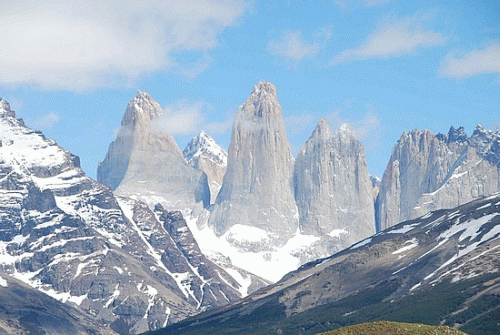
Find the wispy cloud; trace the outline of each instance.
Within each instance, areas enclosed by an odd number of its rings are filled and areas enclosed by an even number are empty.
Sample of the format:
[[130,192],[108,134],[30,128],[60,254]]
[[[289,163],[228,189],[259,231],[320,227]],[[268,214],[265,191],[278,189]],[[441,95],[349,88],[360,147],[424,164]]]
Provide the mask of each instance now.
[[397,20],[387,20],[377,29],[373,32],[361,46],[343,51],[330,62],[332,66],[342,63],[373,58],[385,59],[392,57],[398,57],[406,54],[413,53],[420,48],[430,47],[444,45],[446,41],[442,34],[431,30],[425,30],[423,26],[430,19],[425,16],[415,16]]
[[302,134],[305,132],[310,132],[314,127],[317,121],[316,117],[311,114],[305,112],[300,115],[293,115],[285,117],[285,122],[287,130],[289,136],[293,136],[298,134]]
[[28,120],[29,126],[37,129],[48,130],[52,128],[60,119],[59,115],[56,113],[46,113],[48,114],[41,115],[32,121]]
[[465,78],[481,74],[492,73],[500,74],[500,42],[493,42],[483,49],[477,49],[460,55],[456,52],[447,55],[441,65],[439,71],[440,76],[451,78]]
[[307,40],[303,38],[301,31],[287,31],[283,33],[280,40],[276,41],[270,41],[268,44],[268,50],[273,54],[281,57],[292,64],[296,64],[305,59],[310,58],[314,58],[318,53],[322,47],[329,39],[331,35],[331,31],[328,29],[322,29],[314,35],[311,39]]
[[365,7],[373,7],[385,4],[392,0],[336,0],[335,2],[337,5],[343,9],[346,9],[351,6],[360,4],[364,6]]
[[235,24],[247,9],[246,0],[196,0],[188,1],[166,0],[138,0],[123,2],[108,0],[85,2],[73,0],[59,1],[35,0],[0,1],[0,30],[3,36],[0,40],[0,62],[2,66],[0,73],[0,83],[14,85],[28,84],[40,89],[58,89],[74,91],[88,90],[128,83],[155,71],[185,72],[189,75],[194,75],[205,68],[206,61],[195,62],[192,71],[180,62],[175,56],[184,53],[203,52],[216,48],[218,35],[226,28]]
[[165,114],[160,118],[158,122],[161,128],[166,132],[175,135],[183,135],[190,134],[196,131],[205,120],[205,116],[202,112],[203,104],[202,102],[190,103],[184,101],[168,106],[165,109]]
[[216,136],[225,133],[231,128],[233,119],[229,117],[225,120],[221,122],[211,122],[206,111],[207,107],[207,104],[203,102],[197,102],[179,101],[164,108],[165,112],[156,122],[153,126],[175,136],[192,135],[196,134],[202,130],[206,131],[210,136]]
[[348,124],[358,139],[362,141],[368,150],[372,150],[380,147],[382,143],[383,129],[382,123],[379,116],[373,108],[369,106],[366,106],[366,112],[359,117],[345,116],[347,113],[341,109],[338,109],[327,116],[327,119],[331,126],[333,131],[339,128],[343,124]]
[[350,125],[352,129],[358,138],[362,140],[370,139],[372,140],[376,139],[379,135],[381,130],[381,123],[378,115],[372,109],[368,107],[367,111],[361,119],[346,118],[341,115],[342,111],[339,109],[334,112],[330,113],[327,118],[332,127],[333,131],[341,125],[346,123]]

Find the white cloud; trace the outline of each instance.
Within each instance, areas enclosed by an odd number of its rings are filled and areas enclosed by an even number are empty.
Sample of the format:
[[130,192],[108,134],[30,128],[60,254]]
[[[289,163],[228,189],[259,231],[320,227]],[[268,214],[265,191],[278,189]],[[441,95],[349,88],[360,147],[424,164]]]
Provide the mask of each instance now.
[[233,116],[229,117],[227,117],[225,121],[219,122],[215,122],[205,123],[202,127],[201,129],[206,131],[209,135],[214,136],[220,135],[225,133],[232,128],[233,122]]
[[366,145],[370,147],[374,147],[378,146],[380,140],[381,130],[382,129],[380,120],[378,114],[368,107],[367,111],[361,119],[345,118],[341,116],[342,112],[338,110],[329,114],[327,118],[332,127],[332,131],[338,128],[345,123],[349,124],[356,135],[357,138],[364,141]]
[[424,30],[423,25],[429,19],[425,17],[416,16],[393,21],[384,22],[376,31],[372,33],[364,43],[359,47],[346,50],[334,58],[330,64],[334,66],[339,64],[356,60],[362,60],[372,58],[379,58],[383,59],[393,57],[397,57],[414,52],[420,48],[444,45],[446,41],[442,34],[431,30]]
[[[188,1],[166,0],[161,1],[149,0],[122,1],[107,0],[83,2],[74,0],[17,0],[0,2],[0,30],[2,34],[0,41],[0,83],[13,85],[28,84],[43,89],[85,90],[111,86],[132,81],[144,75],[157,71],[175,71],[179,65],[174,55],[185,52],[205,52],[217,46],[217,37],[224,29],[235,24],[247,8],[244,0],[194,0]],[[195,64],[202,71],[203,66]]]
[[287,128],[289,136],[292,136],[306,132],[310,132],[315,126],[315,124],[318,120],[312,114],[304,113],[300,114],[302,115],[295,115],[287,116],[285,119],[286,128]]
[[336,0],[335,3],[340,7],[343,9],[346,9],[352,5],[358,4],[360,3],[365,7],[373,7],[385,4],[392,0],[361,0],[363,1],[355,0]]
[[199,129],[199,127],[205,122],[205,116],[202,112],[203,104],[202,102],[190,103],[183,101],[172,105],[165,107],[165,113],[158,121],[159,126],[166,132],[175,135],[182,135],[191,134]]
[[305,41],[300,31],[287,31],[283,33],[281,39],[278,41],[270,41],[268,44],[268,50],[273,54],[281,57],[290,62],[295,64],[307,58],[312,58],[317,55],[322,46],[327,42],[331,35],[330,30],[324,29],[317,32],[310,41]]
[[220,122],[209,122],[208,119],[207,114],[204,110],[208,106],[203,102],[197,102],[193,103],[186,101],[180,101],[176,103],[165,107],[165,113],[159,118],[154,126],[162,130],[175,136],[180,135],[191,135],[196,134],[202,130],[205,130],[209,135],[214,136],[222,134],[226,132],[231,128],[233,120],[231,116]]
[[500,74],[500,42],[495,42],[482,49],[477,49],[459,56],[457,53],[451,53],[446,56],[440,67],[439,73],[441,77],[458,78],[465,78],[481,74],[490,73],[495,73]]
[[29,126],[30,126],[37,129],[47,130],[52,128],[60,119],[59,115],[55,113],[48,113],[38,117],[34,120],[30,122],[30,120],[28,120]]

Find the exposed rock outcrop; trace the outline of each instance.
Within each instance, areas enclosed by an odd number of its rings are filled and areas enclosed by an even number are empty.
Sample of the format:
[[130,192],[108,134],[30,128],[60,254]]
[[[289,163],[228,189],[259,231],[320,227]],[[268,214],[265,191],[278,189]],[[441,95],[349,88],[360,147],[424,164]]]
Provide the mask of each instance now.
[[476,198],[494,193],[500,189],[500,133],[496,133],[477,126],[472,136],[468,137],[462,127],[456,129],[452,126],[446,136],[441,134],[435,135],[427,130],[415,130],[409,133],[404,133],[394,148],[382,180],[379,194],[376,205],[378,217],[378,229],[384,229],[404,220],[414,218],[433,210],[444,208],[452,208]]
[[184,149],[183,154],[189,165],[204,172],[207,176],[211,196],[210,203],[214,203],[222,185],[222,183],[227,166],[227,152],[220,147],[213,139],[203,131],[192,139]]
[[295,204],[292,184],[294,159],[291,152],[287,137],[282,111],[276,95],[276,88],[270,83],[261,81],[254,88],[249,98],[238,110],[234,121],[228,155],[227,171],[224,177],[222,187],[217,198],[209,220],[209,224],[219,236],[236,224],[255,227],[270,233],[273,237],[272,245],[281,245],[297,232],[298,224],[297,208]]
[[373,197],[373,188],[368,171],[365,154],[364,147],[347,125],[343,124],[336,133],[332,133],[327,121],[322,118],[306,143],[302,146],[296,159],[294,179],[295,183],[295,196],[299,212],[300,230],[305,234],[323,237],[330,237],[330,242],[338,251],[361,239],[371,235],[375,232]]
[[164,132],[161,128],[161,124],[164,113],[159,104],[151,98],[149,94],[138,91],[136,97],[132,99],[128,105],[115,141],[111,142],[105,159],[99,163],[97,174],[98,181],[110,186],[116,194],[135,197],[153,205],[159,201],[169,209],[183,209],[187,207],[191,207],[196,203],[201,202],[204,206],[208,206],[210,202],[210,191],[205,173],[188,165],[172,135]]

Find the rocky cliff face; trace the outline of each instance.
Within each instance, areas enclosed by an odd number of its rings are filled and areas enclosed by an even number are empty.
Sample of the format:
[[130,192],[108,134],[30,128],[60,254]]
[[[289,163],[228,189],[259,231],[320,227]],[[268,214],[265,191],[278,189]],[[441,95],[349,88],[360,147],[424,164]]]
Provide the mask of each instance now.
[[224,177],[222,187],[217,198],[209,220],[209,225],[214,228],[218,235],[222,235],[235,225],[251,226],[262,230],[272,235],[272,245],[281,245],[296,232],[298,227],[298,217],[293,192],[292,182],[294,161],[287,138],[281,107],[277,100],[276,89],[271,83],[261,81],[253,90],[249,98],[237,111],[233,127],[228,155],[227,171]]
[[79,166],[79,158],[61,148],[38,132],[28,128],[15,115],[5,101],[0,100],[0,263],[5,273],[52,297],[77,307],[96,321],[107,325],[120,334],[134,334],[161,327],[203,310],[223,305],[238,299],[240,286],[223,270],[205,258],[199,250],[189,229],[183,223],[180,213],[165,212],[160,206],[153,212],[143,202],[123,197],[115,197],[109,188],[87,177]]
[[378,224],[378,229],[384,229],[404,220],[417,217],[426,213],[431,210],[454,207],[484,195],[488,195],[500,190],[500,141],[500,134],[492,132],[478,126],[471,137],[467,136],[463,128],[456,129],[452,127],[447,135],[440,134],[436,135],[427,130],[404,133],[394,148],[382,180],[376,206],[379,219]]
[[69,334],[80,335],[86,335],[90,334],[101,335],[114,335],[118,334],[109,328],[99,324],[90,316],[84,312],[67,304],[62,303],[14,278],[3,272],[0,267],[0,301],[2,302],[0,306],[0,334],[42,334],[65,335]]
[[163,111],[157,102],[153,100],[149,94],[138,91],[136,97],[130,101],[124,114],[116,140],[111,143],[104,161],[99,163],[97,174],[98,181],[110,186],[117,194],[136,197],[145,201],[151,205],[160,202],[170,209],[182,209],[190,207],[199,202],[206,206],[210,204],[210,192],[207,180],[206,174],[188,165],[176,143],[172,135],[162,131],[159,124]]
[[207,176],[211,196],[210,203],[213,204],[220,190],[227,166],[227,152],[220,147],[209,135],[202,131],[199,135],[193,138],[182,152],[189,165],[204,172]]
[[299,219],[301,231],[305,234],[328,238],[330,243],[336,250],[340,250],[363,238],[372,235],[375,231],[373,197],[373,188],[368,171],[363,144],[357,140],[348,125],[343,125],[334,135],[326,120],[322,119],[309,139],[300,150],[295,165],[295,196],[299,212]]

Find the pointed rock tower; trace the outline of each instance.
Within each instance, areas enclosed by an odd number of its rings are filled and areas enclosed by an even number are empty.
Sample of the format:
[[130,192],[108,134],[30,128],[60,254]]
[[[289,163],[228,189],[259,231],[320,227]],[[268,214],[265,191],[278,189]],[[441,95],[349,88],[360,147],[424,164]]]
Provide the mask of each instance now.
[[183,209],[191,206],[198,202],[202,202],[207,207],[210,199],[210,194],[206,174],[188,165],[176,143],[172,135],[162,131],[158,119],[163,115],[163,111],[158,103],[152,99],[149,94],[139,91],[136,96],[132,99],[128,105],[115,141],[111,142],[105,159],[98,164],[97,175],[98,181],[109,186],[118,194],[128,196],[134,195],[150,204],[160,202],[169,209]]
[[364,146],[355,136],[348,125],[344,124],[334,135],[326,120],[322,118],[308,140],[302,147],[296,159],[294,176],[295,188],[295,196],[299,212],[301,233],[322,237],[328,235],[333,238],[340,249],[375,233],[373,197],[373,189],[367,167]]
[[209,220],[209,225],[213,227],[216,233],[221,235],[236,225],[242,225],[258,228],[276,237],[278,244],[283,243],[297,231],[298,225],[297,208],[295,204],[292,185],[294,159],[292,155],[286,133],[283,115],[277,98],[275,85],[261,80],[254,88],[250,96],[244,104],[240,106],[236,114],[228,154],[228,164],[222,187],[217,198]]
[[184,149],[183,154],[189,165],[206,173],[210,189],[211,198],[210,202],[214,203],[217,196],[222,185],[223,178],[226,171],[227,163],[227,152],[220,147],[214,140],[214,139],[203,131],[192,139]]

